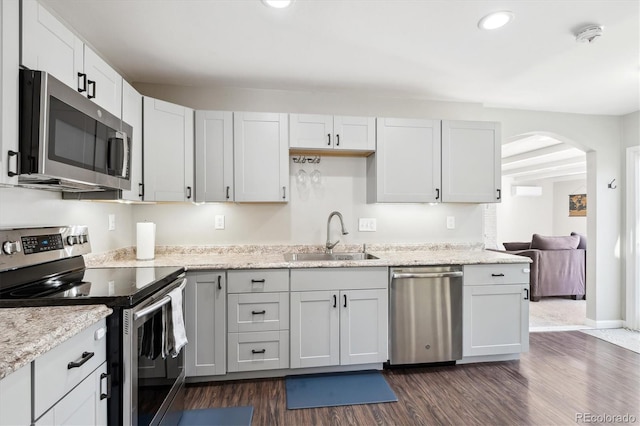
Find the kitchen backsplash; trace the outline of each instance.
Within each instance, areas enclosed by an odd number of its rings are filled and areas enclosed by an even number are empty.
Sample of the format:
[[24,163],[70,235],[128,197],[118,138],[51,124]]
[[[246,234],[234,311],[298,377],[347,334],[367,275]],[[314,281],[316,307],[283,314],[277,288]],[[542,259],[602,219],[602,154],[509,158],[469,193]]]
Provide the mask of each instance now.
[[[339,235],[336,220],[332,225],[332,240],[340,238],[342,244],[383,243],[482,242],[483,206],[474,204],[366,204],[366,159],[356,157],[322,157],[320,164],[290,165],[291,201],[286,204],[243,204],[225,203],[198,205],[177,203],[165,204],[131,205],[115,203],[61,200],[59,193],[17,188],[0,188],[0,227],[69,224],[84,224],[89,225],[93,252],[98,253],[135,245],[135,222],[149,221],[157,223],[156,245],[273,244],[323,244],[326,239],[326,224],[328,215],[336,209],[343,214],[349,235]],[[296,176],[301,167],[309,175],[316,169],[320,174],[320,180],[305,187],[296,184]],[[377,232],[358,232],[358,218],[376,218]],[[214,224],[215,215],[225,215],[225,230],[216,230]],[[116,231],[108,231],[108,217],[111,213],[116,217]],[[452,230],[446,228],[446,216],[454,216],[456,228]]]

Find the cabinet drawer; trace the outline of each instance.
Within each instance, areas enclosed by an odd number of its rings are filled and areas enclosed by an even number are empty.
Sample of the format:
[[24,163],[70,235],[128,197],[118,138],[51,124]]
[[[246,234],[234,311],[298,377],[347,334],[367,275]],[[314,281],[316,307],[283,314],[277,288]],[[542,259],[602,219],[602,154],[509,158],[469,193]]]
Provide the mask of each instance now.
[[291,270],[291,291],[310,291],[363,289],[384,288],[388,288],[388,269],[385,267],[365,267],[363,268],[327,268],[295,269]]
[[[34,419],[38,418],[91,373],[106,360],[106,321],[103,319],[80,333],[39,357],[34,362]],[[79,367],[68,368],[71,362],[81,362],[85,352],[95,354]],[[97,331],[102,328],[102,332]]]
[[289,333],[286,329],[282,331],[254,332],[255,333],[228,333],[228,372],[234,372],[289,368]]
[[278,293],[246,294],[230,294],[228,297],[228,332],[236,332],[271,331],[285,330],[289,329],[289,292],[280,292]]
[[463,265],[463,271],[464,275],[463,280],[464,285],[513,284],[529,284],[529,278],[530,264],[525,263],[521,264],[494,264],[472,265]]
[[289,291],[289,270],[272,270],[258,269],[256,270],[240,270],[228,272],[228,293],[276,292],[285,291]]

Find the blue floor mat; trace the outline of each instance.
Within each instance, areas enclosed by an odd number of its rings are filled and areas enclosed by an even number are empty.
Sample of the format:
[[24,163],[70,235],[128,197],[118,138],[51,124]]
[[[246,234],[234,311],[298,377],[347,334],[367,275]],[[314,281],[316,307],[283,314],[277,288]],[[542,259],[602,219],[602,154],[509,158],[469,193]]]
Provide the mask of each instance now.
[[397,397],[379,371],[367,371],[363,372],[313,375],[305,376],[287,376],[286,381],[287,409],[313,408],[317,407],[350,405],[389,402],[397,402]]
[[250,426],[253,413],[253,407],[248,406],[242,407],[231,407],[185,410],[179,423],[179,426],[230,426]]

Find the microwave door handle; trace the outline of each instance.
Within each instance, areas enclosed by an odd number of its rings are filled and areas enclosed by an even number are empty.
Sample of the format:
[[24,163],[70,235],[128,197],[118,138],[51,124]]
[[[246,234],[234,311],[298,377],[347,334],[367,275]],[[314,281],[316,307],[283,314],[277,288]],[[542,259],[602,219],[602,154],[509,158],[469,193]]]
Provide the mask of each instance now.
[[123,132],[122,135],[123,155],[122,164],[122,168],[121,177],[122,177],[126,178],[128,174],[128,167],[130,151],[129,140],[126,133]]

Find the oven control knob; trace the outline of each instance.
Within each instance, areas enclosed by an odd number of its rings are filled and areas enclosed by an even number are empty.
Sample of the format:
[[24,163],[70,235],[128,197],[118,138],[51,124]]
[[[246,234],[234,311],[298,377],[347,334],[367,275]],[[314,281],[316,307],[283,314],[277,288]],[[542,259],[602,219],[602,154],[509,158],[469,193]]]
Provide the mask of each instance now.
[[80,243],[79,237],[76,235],[69,235],[67,238],[67,243],[72,246]]
[[87,243],[88,241],[88,236],[85,234],[80,234],[79,237],[79,243],[82,244]]
[[2,250],[5,254],[10,255],[20,252],[21,252],[21,247],[18,241],[5,241],[2,246]]

